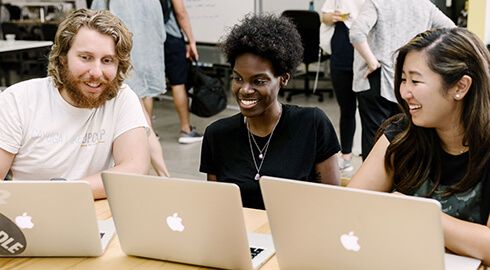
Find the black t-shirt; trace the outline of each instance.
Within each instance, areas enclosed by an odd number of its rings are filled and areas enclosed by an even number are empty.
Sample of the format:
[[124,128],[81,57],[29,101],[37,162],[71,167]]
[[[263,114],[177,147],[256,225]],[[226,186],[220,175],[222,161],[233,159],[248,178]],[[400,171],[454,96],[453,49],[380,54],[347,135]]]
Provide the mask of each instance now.
[[[490,166],[487,166],[487,169],[479,182],[474,187],[467,191],[455,194],[449,198],[439,195],[437,191],[443,192],[450,186],[456,183],[463,178],[467,169],[469,160],[469,152],[458,155],[452,155],[443,151],[441,157],[442,170],[440,184],[436,192],[430,197],[440,201],[444,212],[464,220],[475,222],[486,225],[490,210]],[[400,133],[406,125],[406,119],[402,119],[391,124],[384,130],[384,134],[390,142],[394,139],[396,135]],[[426,197],[425,194],[433,188],[429,180],[434,178],[434,172],[430,172],[428,181],[422,184],[412,195]],[[472,198],[472,193],[480,193],[480,198]],[[481,182],[482,186],[478,186]]]
[[[315,181],[315,165],[329,158],[341,149],[334,129],[330,121],[323,111],[317,108],[305,108],[292,105],[283,105],[283,112],[272,137],[259,175],[265,175],[307,181]],[[205,132],[202,145],[200,171],[209,174],[213,174],[217,176],[218,181],[223,182],[235,183],[239,186],[244,207],[264,209],[259,183],[254,178],[257,173],[252,157],[250,146],[251,144],[255,155],[257,165],[259,165],[258,152],[253,142],[249,142],[247,130],[243,115],[239,114],[219,120],[208,126]],[[262,137],[255,136],[257,143],[262,149],[270,136]]]

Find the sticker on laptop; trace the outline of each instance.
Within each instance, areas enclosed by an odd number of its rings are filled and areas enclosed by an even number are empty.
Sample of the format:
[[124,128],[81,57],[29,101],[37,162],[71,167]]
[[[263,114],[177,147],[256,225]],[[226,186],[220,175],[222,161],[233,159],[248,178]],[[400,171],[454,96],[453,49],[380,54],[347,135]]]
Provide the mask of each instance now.
[[24,234],[21,230],[23,227],[27,229],[33,226],[31,219],[27,214],[16,217],[16,223],[12,222],[9,218],[5,216],[0,213],[0,255],[7,256],[19,255],[24,251],[27,245],[26,239]]

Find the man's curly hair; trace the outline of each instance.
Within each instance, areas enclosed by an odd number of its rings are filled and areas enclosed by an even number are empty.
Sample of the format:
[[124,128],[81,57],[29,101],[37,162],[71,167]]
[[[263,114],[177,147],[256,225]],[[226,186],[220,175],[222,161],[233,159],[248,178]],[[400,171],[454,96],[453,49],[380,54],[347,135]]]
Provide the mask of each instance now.
[[240,23],[232,27],[229,33],[222,42],[220,46],[226,56],[227,60],[233,68],[237,57],[246,53],[252,53],[270,61],[273,67],[275,77],[287,73],[292,74],[301,62],[303,57],[303,48],[300,35],[295,26],[289,19],[272,15],[253,16],[247,15]]

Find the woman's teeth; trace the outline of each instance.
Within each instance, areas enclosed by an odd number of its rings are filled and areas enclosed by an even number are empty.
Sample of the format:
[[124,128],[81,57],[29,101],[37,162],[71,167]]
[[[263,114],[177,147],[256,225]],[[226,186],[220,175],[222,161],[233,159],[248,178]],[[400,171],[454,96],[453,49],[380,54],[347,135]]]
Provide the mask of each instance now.
[[256,99],[252,100],[243,99],[239,100],[242,101],[240,102],[247,106],[249,106],[257,103],[257,100]]

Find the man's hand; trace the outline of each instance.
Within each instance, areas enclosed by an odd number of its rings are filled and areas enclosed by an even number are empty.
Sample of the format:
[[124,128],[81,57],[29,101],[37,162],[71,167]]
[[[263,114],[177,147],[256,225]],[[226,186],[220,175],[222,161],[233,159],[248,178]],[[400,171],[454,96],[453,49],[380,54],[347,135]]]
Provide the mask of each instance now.
[[186,58],[190,59],[194,61],[198,61],[199,56],[198,54],[197,47],[195,42],[191,42],[193,43],[189,43],[186,47]]
[[364,78],[367,79],[369,75],[382,66],[376,58],[374,62],[368,63],[367,68],[366,74],[365,74]]

